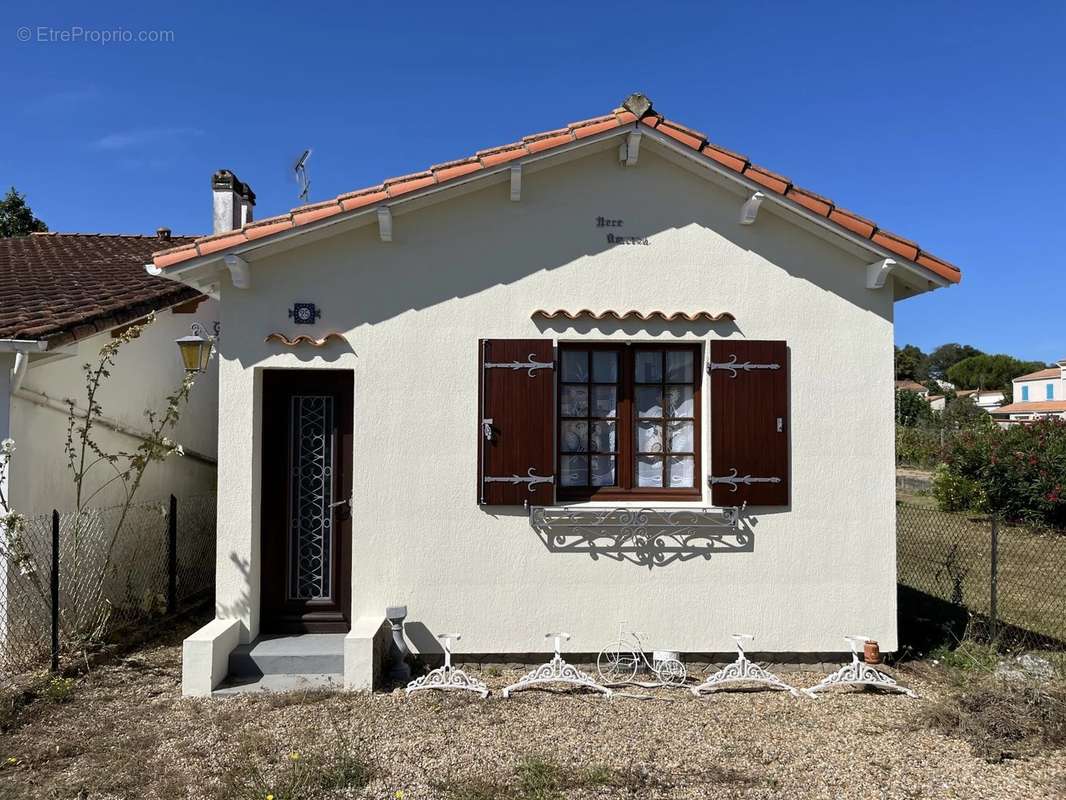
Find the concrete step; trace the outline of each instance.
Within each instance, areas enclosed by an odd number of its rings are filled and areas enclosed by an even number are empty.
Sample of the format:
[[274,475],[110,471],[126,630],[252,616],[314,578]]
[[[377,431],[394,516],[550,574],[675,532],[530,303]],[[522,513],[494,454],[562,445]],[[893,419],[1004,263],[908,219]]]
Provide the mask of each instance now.
[[300,634],[284,636],[264,636],[248,644],[238,646],[230,655],[228,666],[230,677],[252,677],[276,675],[343,675],[344,665],[344,634]]
[[332,691],[339,691],[343,689],[343,675],[339,673],[331,674],[273,674],[256,676],[236,677],[232,676],[212,692],[213,696],[229,696],[253,693],[311,691],[319,690]]

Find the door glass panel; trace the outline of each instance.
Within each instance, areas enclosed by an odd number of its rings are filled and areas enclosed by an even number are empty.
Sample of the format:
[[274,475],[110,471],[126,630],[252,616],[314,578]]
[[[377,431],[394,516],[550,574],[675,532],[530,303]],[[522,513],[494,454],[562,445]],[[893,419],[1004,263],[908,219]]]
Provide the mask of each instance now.
[[591,450],[594,452],[612,452],[616,450],[616,442],[615,423],[610,421],[597,421],[592,423],[592,439]]
[[588,471],[588,456],[563,456],[561,459],[561,485],[566,486],[584,486],[588,485],[587,477]]
[[594,351],[592,355],[592,382],[611,383],[618,382],[618,353],[614,351]]
[[635,356],[635,381],[645,383],[662,383],[662,351],[636,351]]
[[614,385],[602,386],[597,385],[592,387],[592,407],[591,416],[596,417],[615,417],[617,405],[617,389]]
[[291,498],[289,577],[289,599],[305,600],[331,597],[332,527],[333,477],[333,397],[328,395],[297,395],[292,398],[291,412],[292,454],[290,482]]
[[670,452],[685,453],[690,453],[694,452],[693,442],[694,440],[694,423],[690,421],[668,422],[668,440]]
[[615,458],[612,456],[593,456],[591,459],[591,485],[596,486],[613,486],[615,483]]
[[693,351],[685,350],[681,351],[673,350],[666,352],[666,381],[671,382],[682,382],[691,383],[693,378]]
[[693,390],[691,386],[668,386],[666,392],[666,417],[693,417]]
[[694,460],[693,456],[674,456],[667,459],[668,486],[678,488],[685,488],[692,487],[693,483],[693,468]]
[[655,418],[662,417],[662,391],[660,387],[656,386],[644,387],[636,387],[635,394],[638,416],[643,417]]
[[638,423],[637,436],[637,451],[645,453],[659,453],[663,451],[662,434],[662,425],[659,421],[651,422],[642,422]]

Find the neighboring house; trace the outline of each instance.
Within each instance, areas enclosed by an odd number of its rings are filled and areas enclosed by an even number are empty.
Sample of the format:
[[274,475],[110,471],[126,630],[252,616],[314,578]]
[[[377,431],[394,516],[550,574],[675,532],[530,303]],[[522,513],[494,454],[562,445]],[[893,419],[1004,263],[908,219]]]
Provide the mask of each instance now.
[[[113,333],[155,311],[158,320],[139,338],[124,346],[97,399],[103,413],[95,434],[105,450],[133,450],[143,441],[145,409],[163,410],[165,399],[181,382],[183,371],[175,340],[190,333],[190,324],[197,322],[210,332],[218,319],[217,303],[196,290],[144,274],[153,250],[192,239],[172,239],[165,229],[156,236],[45,233],[0,240],[0,291],[6,302],[0,315],[0,439],[13,438],[17,444],[5,490],[13,508],[29,516],[74,509],[75,490],[64,447],[67,435],[68,399],[72,399],[79,414],[85,413],[85,363],[97,364],[99,349],[111,340]],[[137,498],[145,500],[213,491],[216,477],[217,371],[214,365],[199,379],[173,438],[184,445],[185,457],[169,459],[148,469]],[[119,503],[123,493],[117,482],[94,499],[95,506]]]
[[1013,403],[997,408],[997,416],[1007,422],[1020,422],[1049,417],[1056,417],[1066,419],[1066,359],[1057,361],[1055,366],[1017,377],[1013,381]]
[[[661,116],[637,94],[613,112],[235,229],[242,187],[228,172],[215,176],[216,235],[157,253],[151,271],[221,298],[217,619],[185,641],[183,692],[206,695],[223,678],[235,647],[234,666],[341,673],[348,688],[370,688],[387,605],[406,604],[412,649],[439,654],[437,635],[458,630],[464,654],[526,654],[551,650],[546,632],[567,630],[573,652],[594,652],[616,636],[619,619],[648,634],[650,645],[691,653],[728,652],[734,631],[754,633],[759,651],[783,654],[841,651],[844,634],[859,632],[897,649],[892,371],[894,302],[960,282],[960,270],[909,242]],[[285,639],[301,631],[323,631],[324,639]],[[288,650],[284,668],[266,656]]]
[[895,380],[895,391],[908,391],[913,392],[928,400],[929,393],[929,389],[925,386],[912,380]]
[[999,390],[966,389],[957,391],[956,396],[960,398],[968,397],[979,407],[991,412],[992,410],[997,409],[1004,403],[1006,395],[1003,391]]

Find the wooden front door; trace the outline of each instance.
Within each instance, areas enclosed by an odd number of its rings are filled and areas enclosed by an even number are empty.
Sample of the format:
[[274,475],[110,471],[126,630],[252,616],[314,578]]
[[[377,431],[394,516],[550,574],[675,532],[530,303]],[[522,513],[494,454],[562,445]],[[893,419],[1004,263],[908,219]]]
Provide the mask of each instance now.
[[267,633],[348,632],[350,617],[351,519],[350,511],[353,409],[353,377],[350,371],[320,370],[266,370],[263,377],[261,549],[262,557],[261,586],[262,630]]

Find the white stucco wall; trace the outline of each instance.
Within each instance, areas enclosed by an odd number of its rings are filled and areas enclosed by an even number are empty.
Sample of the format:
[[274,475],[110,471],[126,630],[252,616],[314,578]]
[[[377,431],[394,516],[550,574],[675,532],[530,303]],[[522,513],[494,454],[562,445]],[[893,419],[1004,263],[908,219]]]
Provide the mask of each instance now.
[[[1061,378],[1053,378],[1049,379],[1027,380],[1014,380],[1013,402],[1060,401],[1066,398],[1066,381]],[[1028,387],[1028,397],[1023,401],[1023,387]],[[1052,395],[1048,396],[1048,386],[1050,386]]]
[[[416,648],[441,631],[461,631],[464,652],[522,653],[549,649],[544,632],[567,629],[572,651],[595,651],[615,636],[619,619],[650,635],[649,645],[698,652],[731,650],[735,630],[756,634],[755,650],[784,652],[842,651],[844,633],[867,634],[889,651],[897,647],[894,511],[892,286],[868,291],[864,262],[764,209],[753,226],[738,226],[739,198],[658,157],[651,147],[643,148],[636,168],[620,168],[613,149],[524,177],[521,202],[510,202],[506,185],[497,185],[395,218],[393,243],[381,243],[375,225],[297,248],[252,265],[252,288],[238,291],[223,279],[218,536],[218,617],[242,620],[244,641],[258,633],[260,393],[263,368],[320,367],[353,370],[355,379],[352,617],[379,615],[388,604],[403,603],[428,635],[413,637]],[[477,339],[549,336],[558,340],[707,341],[722,336],[788,340],[791,362],[791,508],[752,510],[753,550],[653,567],[548,551],[520,509],[482,508],[476,504]],[[700,324],[538,324],[529,315],[539,308],[733,312],[737,326]],[[269,332],[345,334],[349,345],[294,349],[263,342]],[[607,246],[597,216],[624,219],[623,234],[648,236],[649,246]],[[285,315],[293,301],[317,302],[323,317],[313,328],[295,328]],[[704,424],[703,472],[710,470],[708,424]],[[710,398],[705,378],[704,420]]]
[[[145,409],[164,410],[166,397],[179,386],[183,373],[174,339],[189,334],[191,322],[198,321],[210,331],[218,315],[218,303],[207,299],[194,313],[178,314],[163,310],[141,336],[123,346],[98,398],[104,416],[137,430],[148,430]],[[29,516],[74,509],[75,490],[64,447],[67,433],[67,413],[37,404],[18,394],[12,398],[11,435],[18,443],[12,466],[11,490],[14,507]],[[31,359],[21,388],[63,402],[68,398],[74,399],[79,409],[86,408],[83,363],[97,364],[99,349],[112,340],[106,332],[71,345],[71,357],[37,362]],[[149,466],[136,498],[138,503],[215,491],[215,466],[194,457],[176,457]],[[199,376],[172,439],[212,459],[217,455],[217,357],[207,373]],[[106,451],[135,450],[141,440],[100,426],[93,429],[99,443]],[[97,496],[92,506],[103,507],[120,503],[123,492],[117,482]],[[84,488],[90,492],[115,474],[102,464],[92,470]]]

